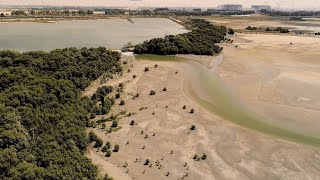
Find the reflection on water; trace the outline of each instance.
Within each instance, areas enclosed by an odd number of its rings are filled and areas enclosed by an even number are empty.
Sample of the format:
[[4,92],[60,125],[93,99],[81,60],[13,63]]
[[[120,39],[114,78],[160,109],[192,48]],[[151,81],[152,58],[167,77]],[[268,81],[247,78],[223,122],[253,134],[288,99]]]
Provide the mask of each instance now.
[[9,49],[21,51],[34,50],[43,50],[48,51],[56,48],[73,47],[93,47],[104,46],[108,48],[114,48],[118,49],[129,42],[136,43],[140,43],[146,40],[157,37],[162,37],[169,34],[177,34],[186,32],[186,30],[180,25],[164,18],[135,18],[133,24],[124,19],[112,19],[72,21],[63,21],[55,23],[24,23],[26,22],[14,23],[0,24],[0,49]]

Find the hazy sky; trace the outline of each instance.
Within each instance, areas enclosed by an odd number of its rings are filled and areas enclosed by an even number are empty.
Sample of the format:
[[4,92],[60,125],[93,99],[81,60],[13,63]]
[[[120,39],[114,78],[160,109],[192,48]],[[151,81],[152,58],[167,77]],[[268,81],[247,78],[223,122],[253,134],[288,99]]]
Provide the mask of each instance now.
[[84,6],[82,5],[89,6],[145,6],[150,7],[154,6],[171,7],[169,6],[178,7],[186,6],[189,7],[215,7],[221,4],[228,3],[236,3],[244,5],[245,7],[249,7],[253,4],[267,4],[276,7],[279,3],[281,8],[307,9],[320,9],[320,0],[0,0],[0,5],[65,5]]

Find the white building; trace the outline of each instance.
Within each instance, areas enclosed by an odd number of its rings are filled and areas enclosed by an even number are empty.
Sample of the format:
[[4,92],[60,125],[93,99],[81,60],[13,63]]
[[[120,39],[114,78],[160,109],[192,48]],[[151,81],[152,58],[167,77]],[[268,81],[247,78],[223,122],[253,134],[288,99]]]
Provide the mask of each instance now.
[[93,14],[96,15],[105,15],[105,12],[103,11],[93,11]]
[[221,10],[228,11],[242,11],[242,5],[236,4],[225,4],[220,6]]
[[0,10],[0,16],[11,16],[11,11],[7,10]]
[[252,5],[251,7],[251,11],[252,10],[256,12],[258,12],[262,10],[266,10],[271,11],[272,10],[271,6],[267,5]]

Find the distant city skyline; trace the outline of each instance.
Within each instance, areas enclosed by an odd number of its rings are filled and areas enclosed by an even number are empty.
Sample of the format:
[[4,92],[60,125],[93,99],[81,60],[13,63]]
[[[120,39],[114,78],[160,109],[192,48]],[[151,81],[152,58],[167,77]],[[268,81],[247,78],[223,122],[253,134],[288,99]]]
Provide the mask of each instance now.
[[0,5],[4,6],[7,5],[39,5],[44,6],[48,5],[63,6],[103,6],[110,7],[114,6],[131,7],[205,7],[216,7],[222,4],[240,4],[245,7],[251,7],[251,5],[269,5],[275,8],[279,7],[285,9],[307,9],[320,10],[320,0],[303,0],[305,1],[297,0],[0,0]]

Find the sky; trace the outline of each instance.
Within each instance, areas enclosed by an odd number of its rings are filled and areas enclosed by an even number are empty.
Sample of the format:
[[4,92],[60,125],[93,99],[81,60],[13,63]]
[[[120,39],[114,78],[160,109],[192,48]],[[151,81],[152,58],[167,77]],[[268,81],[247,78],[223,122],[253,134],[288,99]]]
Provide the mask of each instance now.
[[111,7],[109,6],[142,7],[216,7],[221,4],[225,4],[227,3],[232,4],[234,3],[241,4],[245,7],[249,7],[255,4],[267,4],[273,7],[278,7],[288,9],[307,9],[320,10],[320,0],[0,0],[0,5],[54,5],[63,6],[61,5],[70,6],[104,6]]

